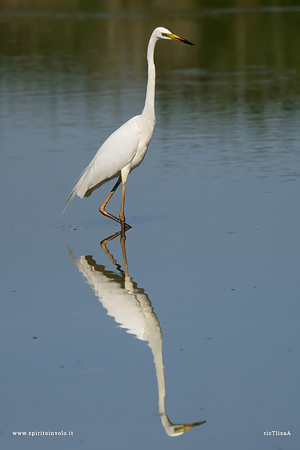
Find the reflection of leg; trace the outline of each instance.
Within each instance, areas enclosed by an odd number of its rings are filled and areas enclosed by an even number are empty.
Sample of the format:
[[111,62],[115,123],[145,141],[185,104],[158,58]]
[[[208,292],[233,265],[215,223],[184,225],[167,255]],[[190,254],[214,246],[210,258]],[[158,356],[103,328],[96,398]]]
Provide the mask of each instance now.
[[104,215],[118,222],[119,223],[121,223],[119,219],[106,211],[105,212],[105,208],[108,202],[117,189],[121,182],[121,176],[120,176],[117,181],[116,183],[107,197],[99,209],[100,212]]
[[125,274],[126,276],[130,276],[129,275],[127,260],[126,252],[125,241],[126,237],[125,236],[125,231],[121,233],[121,237],[120,240],[122,251],[124,264]]
[[125,234],[125,230],[122,230],[101,241],[100,244],[103,249],[113,263],[113,264],[117,266],[117,269],[121,271],[121,267],[117,262],[117,261],[110,252],[107,247],[107,243],[112,240],[121,235],[120,239],[120,243],[121,245],[124,264],[125,270],[125,275],[129,276],[126,252],[125,243],[126,238]]
[[125,244],[126,237],[125,234],[125,230],[122,230],[101,241],[100,244],[103,249],[110,259],[114,265],[116,265],[118,270],[122,273],[124,273],[121,268],[121,267],[117,262],[117,261],[110,252],[107,247],[107,243],[112,240],[121,235],[120,240],[122,251],[125,270],[125,275],[128,275],[128,269],[126,253]]
[[106,243],[114,239],[118,236],[121,235],[121,230],[113,235],[101,241],[100,244],[103,249],[105,252],[116,266],[117,262],[107,248]]

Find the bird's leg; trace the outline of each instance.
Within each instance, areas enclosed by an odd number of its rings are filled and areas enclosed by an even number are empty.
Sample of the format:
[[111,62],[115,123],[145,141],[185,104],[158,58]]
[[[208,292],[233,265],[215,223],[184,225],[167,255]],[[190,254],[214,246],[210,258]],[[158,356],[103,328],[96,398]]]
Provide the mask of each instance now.
[[125,237],[125,231],[126,231],[131,228],[131,226],[125,223],[125,213],[124,215],[125,199],[126,181],[124,181],[122,185],[122,196],[121,200],[120,217],[120,222],[122,231],[123,232]]
[[100,207],[99,210],[102,214],[120,223],[120,220],[116,217],[106,211],[105,208],[108,202],[117,189],[121,182],[121,176],[120,176],[117,181],[116,183],[103,203]]
[[[121,224],[122,229],[126,230],[132,227],[125,223],[125,217],[124,220],[124,225],[122,225],[122,223],[120,219],[109,213],[105,210],[105,208],[110,199],[117,189],[121,182],[122,180],[120,175],[116,183],[103,203],[99,209],[100,212],[104,215],[112,219]],[[123,217],[124,215],[124,200],[123,202]],[[124,188],[123,187],[122,194],[122,200],[123,198],[123,192]],[[121,210],[122,208],[122,202],[121,204]],[[125,190],[124,193],[125,195]]]

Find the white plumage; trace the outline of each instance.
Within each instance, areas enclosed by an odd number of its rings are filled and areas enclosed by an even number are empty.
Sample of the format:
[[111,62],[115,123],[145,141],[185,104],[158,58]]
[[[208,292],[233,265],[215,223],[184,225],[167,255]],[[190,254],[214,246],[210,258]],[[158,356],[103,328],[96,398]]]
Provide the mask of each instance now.
[[[132,165],[136,154],[132,149],[139,149],[140,145],[139,141],[140,133],[137,124],[137,120],[138,116],[131,119],[120,127],[111,135],[107,139],[100,148],[90,163],[85,169],[76,185],[70,195],[68,203],[76,193],[80,198],[89,196],[94,190],[111,179],[121,175],[121,170],[126,167],[133,169]],[[119,145],[122,141],[122,147]],[[120,153],[120,146],[122,150]],[[149,143],[151,138],[150,136]]]
[[[65,209],[76,194],[81,198],[89,196],[92,192],[103,184],[112,179],[118,177],[118,181],[100,208],[101,213],[115,220],[121,224],[122,231],[131,227],[125,223],[124,209],[126,181],[129,174],[132,170],[139,166],[144,158],[149,144],[152,138],[156,121],[154,108],[155,96],[155,76],[154,51],[157,41],[161,39],[176,40],[192,45],[190,42],[172,33],[167,28],[159,27],[154,30],[150,38],[147,51],[148,71],[148,79],[145,104],[142,114],[132,118],[115,131],[101,146],[93,159],[83,172],[68,198]],[[122,180],[122,197],[120,213],[120,217],[118,218],[105,211],[105,207],[111,197],[121,182]]]

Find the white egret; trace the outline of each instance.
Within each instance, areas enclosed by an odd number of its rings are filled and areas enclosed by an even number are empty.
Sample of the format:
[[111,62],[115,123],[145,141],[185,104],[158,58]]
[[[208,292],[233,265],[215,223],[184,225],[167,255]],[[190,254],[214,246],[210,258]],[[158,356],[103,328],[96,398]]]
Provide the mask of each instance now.
[[[69,196],[65,206],[65,209],[76,194],[81,198],[90,196],[93,191],[111,179],[118,177],[118,180],[105,200],[99,209],[102,214],[120,223],[123,231],[131,227],[125,223],[124,207],[125,201],[125,193],[127,177],[131,171],[140,165],[145,155],[153,134],[156,121],[154,105],[155,99],[155,77],[154,52],[155,46],[158,40],[177,40],[190,45],[195,45],[190,42],[174,34],[166,28],[158,27],[153,32],[150,38],[147,51],[148,71],[148,80],[146,94],[145,105],[141,114],[132,118],[110,135],[100,148],[90,163],[83,172],[74,188]],[[120,184],[122,181],[122,193],[120,215],[118,218],[107,212],[105,208],[108,202]]]

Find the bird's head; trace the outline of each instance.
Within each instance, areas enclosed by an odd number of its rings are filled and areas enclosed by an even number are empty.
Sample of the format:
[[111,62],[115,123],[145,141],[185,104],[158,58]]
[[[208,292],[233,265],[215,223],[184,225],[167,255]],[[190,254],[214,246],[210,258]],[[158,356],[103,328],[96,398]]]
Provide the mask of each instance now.
[[199,422],[188,424],[171,424],[166,431],[169,436],[175,437],[180,435],[190,430],[190,429],[203,424],[207,422],[205,421],[201,421],[203,422]]
[[177,35],[176,35],[169,30],[163,27],[159,27],[155,29],[153,35],[154,33],[157,38],[157,39],[176,40],[190,45],[194,45],[194,44],[187,40]]

